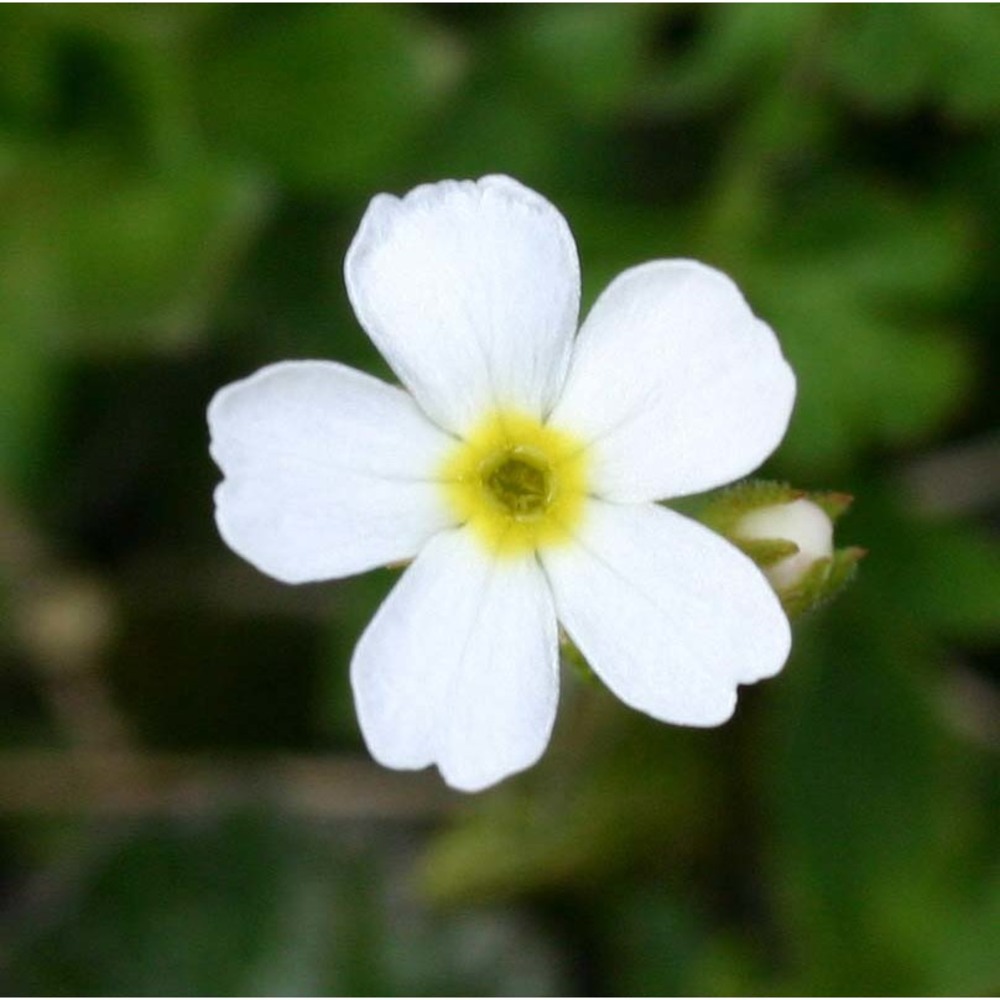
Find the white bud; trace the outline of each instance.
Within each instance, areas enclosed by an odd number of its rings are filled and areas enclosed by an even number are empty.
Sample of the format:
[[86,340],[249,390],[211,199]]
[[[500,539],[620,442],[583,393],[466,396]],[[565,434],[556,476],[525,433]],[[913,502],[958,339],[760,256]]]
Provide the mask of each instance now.
[[833,554],[833,524],[827,513],[815,503],[804,498],[759,508],[748,513],[740,518],[733,532],[733,537],[747,541],[790,541],[800,550],[763,569],[776,591],[786,591],[799,584],[817,561],[831,558]]

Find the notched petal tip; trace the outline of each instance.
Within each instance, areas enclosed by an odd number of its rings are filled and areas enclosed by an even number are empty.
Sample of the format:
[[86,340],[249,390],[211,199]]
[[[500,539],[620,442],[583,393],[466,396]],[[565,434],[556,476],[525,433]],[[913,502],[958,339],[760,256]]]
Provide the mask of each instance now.
[[736,548],[705,527],[664,508],[651,505],[616,505],[592,501],[585,536],[580,547],[542,553],[543,563],[553,587],[559,619],[597,675],[625,703],[664,722],[709,728],[725,722],[735,711],[738,687],[778,673],[792,645],[789,624],[774,593],[756,566]]
[[454,529],[433,539],[400,579],[358,642],[351,665],[351,681],[361,729],[372,756],[388,767],[416,770],[435,763],[447,784],[469,793],[486,788],[538,761],[548,743],[558,702],[557,642],[555,616],[547,586],[537,564],[531,559],[505,564],[502,573],[466,529]]
[[729,722],[735,714],[738,704],[738,687],[733,687],[720,695],[716,704],[707,709],[701,714],[662,719],[662,721],[691,728],[716,728]]
[[506,762],[500,767],[493,766],[480,770],[468,770],[463,766],[453,766],[448,762],[439,762],[437,766],[442,779],[449,787],[464,794],[476,794],[494,787],[536,765],[544,753],[544,746],[539,752],[523,762],[514,764]]
[[359,322],[401,380],[435,423],[461,435],[487,409],[509,404],[537,416],[549,412],[563,382],[578,318],[580,279],[576,247],[565,219],[549,201],[509,177],[493,175],[477,180],[451,180],[419,186],[400,197],[380,195],[372,200],[346,255],[344,269],[348,295]]

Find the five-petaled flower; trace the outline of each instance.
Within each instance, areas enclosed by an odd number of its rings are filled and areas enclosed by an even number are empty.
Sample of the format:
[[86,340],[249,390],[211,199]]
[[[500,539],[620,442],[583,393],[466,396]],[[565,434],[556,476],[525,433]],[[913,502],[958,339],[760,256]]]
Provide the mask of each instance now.
[[414,769],[436,764],[449,785],[477,791],[535,763],[547,745],[557,710],[560,624],[605,684],[624,702],[663,721],[699,726],[719,725],[734,711],[737,687],[778,673],[789,651],[790,630],[778,601],[759,569],[724,538],[655,502],[709,490],[753,471],[776,448],[788,424],[796,383],[770,327],[754,316],[735,285],[719,271],[689,260],[658,260],[626,270],[605,290],[577,333],[580,286],[577,250],[564,218],[548,201],[510,178],[494,175],[475,182],[445,182],[418,187],[402,198],[379,194],[371,203],[345,259],[346,286],[357,318],[405,387],[401,389],[332,361],[279,362],[219,391],[209,409],[213,457],[226,475],[216,494],[218,528],[227,544],[262,571],[289,584],[339,578],[391,563],[412,560],[362,636],[352,657],[351,676],[361,729],[373,757],[392,768]]

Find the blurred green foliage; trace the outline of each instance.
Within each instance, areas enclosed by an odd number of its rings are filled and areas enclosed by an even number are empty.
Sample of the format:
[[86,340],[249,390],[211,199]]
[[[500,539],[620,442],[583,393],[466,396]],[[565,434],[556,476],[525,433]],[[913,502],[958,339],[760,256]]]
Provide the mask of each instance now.
[[[1000,624],[996,411],[1000,176],[1000,11],[993,5],[126,6],[57,5],[0,8],[0,675],[0,786],[39,793],[0,801],[3,985],[21,993],[673,994],[994,993],[1000,988],[1000,848],[996,647]],[[846,489],[858,498],[837,539],[872,550],[848,595],[798,627],[794,657],[779,680],[744,693],[736,720],[718,732],[659,727],[568,673],[554,745],[538,768],[472,800],[442,795],[429,813],[381,810],[332,823],[264,806],[239,786],[179,801],[166,818],[125,797],[125,820],[9,772],[26,750],[119,747],[100,727],[74,731],[73,681],[51,671],[97,634],[68,583],[72,627],[30,628],[40,581],[58,590],[71,570],[99,583],[113,621],[100,664],[117,722],[144,752],[184,753],[190,766],[238,751],[249,762],[287,751],[319,759],[362,753],[345,672],[352,644],[394,577],[388,572],[324,587],[286,590],[243,567],[215,536],[203,409],[215,388],[267,361],[321,355],[386,373],[347,308],[339,264],[369,196],[430,180],[509,171],[565,211],[580,246],[587,303],[620,269],[653,257],[694,256],[726,269],[777,331],[800,380],[794,424],[767,472],[809,489]],[[972,441],[988,463],[929,480],[915,473]]]

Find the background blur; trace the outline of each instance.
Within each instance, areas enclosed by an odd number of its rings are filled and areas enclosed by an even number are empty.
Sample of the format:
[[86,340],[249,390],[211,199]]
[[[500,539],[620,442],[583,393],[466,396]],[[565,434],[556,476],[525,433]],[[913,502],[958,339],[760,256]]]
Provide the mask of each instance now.
[[[1000,716],[995,653],[1000,632],[998,368],[1000,165],[1000,10],[996,6],[120,7],[51,5],[0,9],[0,974],[5,990],[32,994],[996,993],[1000,988]],[[587,305],[618,270],[653,257],[697,257],[730,272],[777,331],[800,379],[793,429],[764,474],[857,496],[837,538],[872,550],[847,594],[797,627],[795,656],[779,679],[744,692],[735,721],[712,732],[661,727],[568,673],[553,747],[537,768],[475,798],[449,793],[435,775],[386,773],[368,760],[358,735],[345,668],[354,642],[396,575],[388,570],[341,583],[290,589],[259,575],[222,545],[214,528],[204,407],[218,386],[282,358],[327,357],[385,373],[346,304],[341,261],[370,196],[430,180],[510,172],[562,208],[580,244]]]

